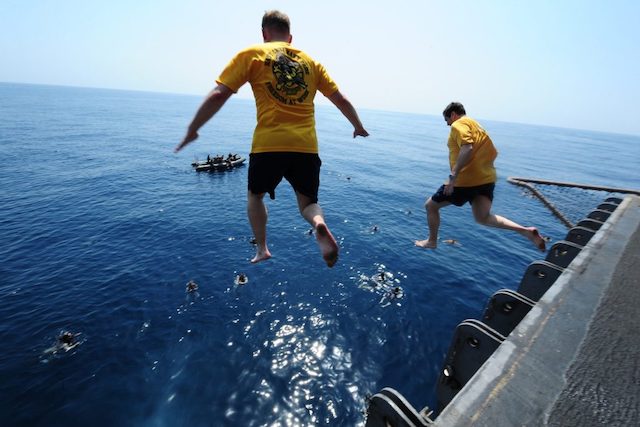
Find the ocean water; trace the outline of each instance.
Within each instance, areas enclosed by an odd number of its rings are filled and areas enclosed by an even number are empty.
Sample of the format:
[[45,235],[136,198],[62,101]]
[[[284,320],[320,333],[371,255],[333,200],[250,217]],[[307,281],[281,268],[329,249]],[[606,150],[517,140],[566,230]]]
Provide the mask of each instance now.
[[[363,425],[366,397],[386,386],[397,388],[417,407],[435,406],[435,384],[455,326],[466,318],[479,318],[489,296],[501,288],[515,289],[529,262],[544,258],[527,240],[511,232],[481,227],[473,222],[469,206],[442,211],[441,239],[457,239],[458,245],[441,244],[436,252],[414,248],[413,241],[427,236],[423,204],[448,174],[446,144],[448,128],[440,117],[363,110],[359,113],[372,137],[353,140],[348,122],[333,107],[317,106],[317,124],[323,165],[319,198],[329,224],[342,249],[339,262],[332,270],[325,267],[308,225],[299,217],[291,188],[283,181],[274,201],[267,201],[269,213],[268,237],[274,258],[254,266],[248,263],[254,252],[245,211],[247,166],[223,173],[195,173],[189,163],[210,154],[235,152],[247,157],[256,113],[252,101],[232,99],[202,131],[200,139],[177,155],[172,153],[202,98],[192,96],[0,83],[0,426],[218,426]],[[511,175],[617,187],[640,188],[640,137],[484,121],[500,153],[494,211],[525,225],[536,225],[551,241],[562,239],[568,230],[539,202],[505,180]],[[550,189],[573,218],[578,219],[607,197],[607,193]],[[68,351],[52,348],[62,330],[78,333],[79,345]],[[250,281],[243,286],[233,283],[236,274],[245,273]],[[197,293],[184,292],[189,279],[199,284]],[[392,286],[403,289],[399,298],[388,296]],[[382,272],[385,284],[372,280]]]

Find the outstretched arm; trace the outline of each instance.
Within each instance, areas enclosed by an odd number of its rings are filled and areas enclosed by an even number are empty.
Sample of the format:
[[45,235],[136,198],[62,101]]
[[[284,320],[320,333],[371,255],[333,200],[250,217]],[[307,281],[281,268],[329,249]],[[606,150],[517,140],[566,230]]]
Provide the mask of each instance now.
[[183,139],[173,151],[177,152],[193,141],[198,138],[198,130],[209,120],[216,114],[233,93],[233,91],[228,87],[219,83],[208,95],[196,113],[189,126],[186,134]]
[[355,109],[349,100],[338,90],[328,97],[328,98],[342,113],[349,121],[354,127],[353,137],[360,136],[367,137],[369,134],[364,128]]

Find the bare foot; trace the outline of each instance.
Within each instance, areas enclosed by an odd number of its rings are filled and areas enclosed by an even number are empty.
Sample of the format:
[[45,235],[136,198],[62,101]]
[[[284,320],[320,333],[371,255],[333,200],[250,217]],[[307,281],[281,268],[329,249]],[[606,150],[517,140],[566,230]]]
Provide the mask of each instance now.
[[525,235],[526,237],[533,242],[540,251],[545,252],[546,249],[545,240],[541,235],[538,230],[534,227],[530,227],[526,229]]
[[319,224],[316,228],[316,238],[321,250],[322,255],[328,267],[333,267],[338,259],[338,253],[339,249],[336,241],[326,225],[327,224]]
[[415,241],[415,245],[422,248],[429,249],[436,249],[437,247],[437,242],[426,239],[428,240],[421,240]]
[[252,260],[251,258],[251,263],[257,263],[268,259],[271,258],[271,254],[267,247],[262,248],[258,247],[256,250],[256,254]]

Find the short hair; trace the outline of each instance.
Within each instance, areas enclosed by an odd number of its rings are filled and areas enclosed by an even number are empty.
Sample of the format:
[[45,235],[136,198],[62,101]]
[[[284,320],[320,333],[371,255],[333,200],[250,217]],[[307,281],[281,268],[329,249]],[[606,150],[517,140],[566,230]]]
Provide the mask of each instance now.
[[459,102],[452,102],[444,109],[443,114],[443,116],[447,118],[448,117],[453,113],[455,113],[462,116],[467,114],[466,113],[464,106]]
[[289,34],[290,32],[290,21],[288,16],[284,13],[277,10],[271,10],[265,12],[262,21],[262,29],[267,28],[271,30],[278,32],[276,33]]

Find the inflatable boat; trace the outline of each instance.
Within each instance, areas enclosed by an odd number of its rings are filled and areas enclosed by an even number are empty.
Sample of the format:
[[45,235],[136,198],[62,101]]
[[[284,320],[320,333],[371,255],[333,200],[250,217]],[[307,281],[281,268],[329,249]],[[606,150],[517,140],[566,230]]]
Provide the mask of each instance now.
[[235,168],[243,165],[246,159],[237,155],[227,157],[229,158],[225,159],[221,157],[208,157],[208,159],[204,161],[198,161],[191,163],[197,172],[210,171],[223,171]]

